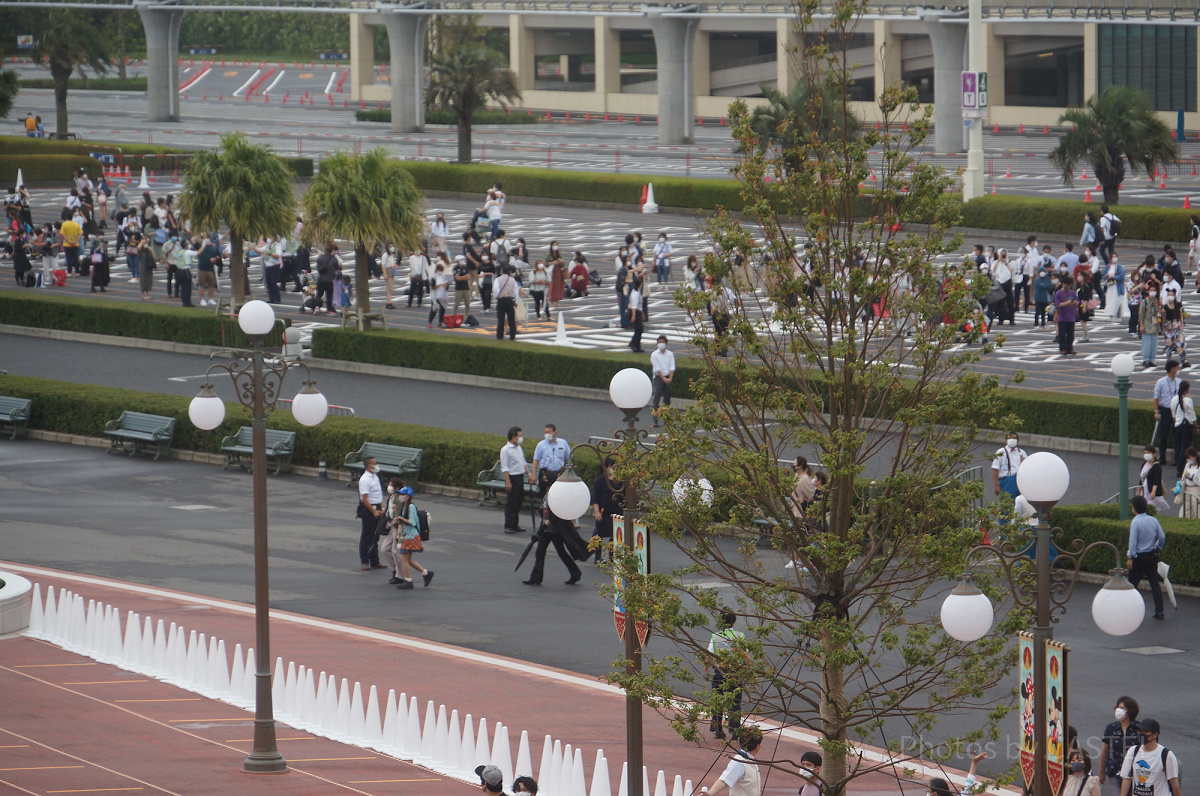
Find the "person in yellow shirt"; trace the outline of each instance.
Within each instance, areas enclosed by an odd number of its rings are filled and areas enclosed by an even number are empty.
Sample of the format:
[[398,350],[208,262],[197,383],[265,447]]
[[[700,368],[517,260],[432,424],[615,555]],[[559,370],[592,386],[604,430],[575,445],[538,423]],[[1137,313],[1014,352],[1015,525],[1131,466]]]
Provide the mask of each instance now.
[[82,227],[73,220],[62,221],[59,230],[60,240],[65,258],[65,266],[68,273],[73,274],[80,274],[80,242],[83,234]]
[[29,113],[24,121],[26,136],[32,138],[36,136],[37,126],[37,122],[33,114]]

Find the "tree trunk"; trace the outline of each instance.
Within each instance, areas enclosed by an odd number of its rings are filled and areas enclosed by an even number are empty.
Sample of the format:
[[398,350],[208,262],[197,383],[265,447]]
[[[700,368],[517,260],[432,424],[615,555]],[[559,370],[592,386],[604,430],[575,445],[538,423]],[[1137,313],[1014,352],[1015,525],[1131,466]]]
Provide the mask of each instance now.
[[54,82],[54,90],[56,110],[56,132],[55,137],[61,139],[65,138],[69,130],[69,124],[67,103],[68,83],[71,73],[69,69],[64,72],[52,65],[51,71]]
[[118,31],[118,76],[121,81],[126,80],[126,62],[127,58],[126,41],[126,19],[125,12],[121,11],[115,13]]
[[[820,708],[822,734],[835,743],[826,754],[821,770],[821,778],[826,783],[841,783],[845,781],[848,769],[844,744],[847,739],[843,717],[847,703],[845,693],[844,671],[842,666],[830,662],[840,644],[831,633],[825,632],[822,642],[826,653],[822,662],[822,686],[823,696]],[[827,785],[822,791],[827,796],[845,796],[845,786],[832,787]]]
[[368,252],[365,242],[356,241],[355,248],[355,307],[363,319],[363,331],[370,331],[370,323],[365,314],[370,312]]
[[472,140],[471,117],[470,113],[464,116],[461,112],[458,116],[457,136],[458,148],[458,161],[461,163],[472,163]]
[[243,238],[240,234],[231,229],[229,234],[230,246],[231,311],[234,314],[246,301],[245,289],[246,269],[244,258]]

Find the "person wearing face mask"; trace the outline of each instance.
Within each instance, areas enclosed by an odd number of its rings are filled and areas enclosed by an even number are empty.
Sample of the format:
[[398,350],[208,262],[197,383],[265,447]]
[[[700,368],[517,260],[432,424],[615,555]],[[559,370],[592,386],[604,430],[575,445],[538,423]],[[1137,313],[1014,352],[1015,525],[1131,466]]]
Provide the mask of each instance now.
[[359,542],[359,554],[361,569],[365,571],[372,569],[386,568],[380,562],[377,542],[378,530],[378,521],[383,509],[384,495],[377,472],[379,468],[374,457],[368,457],[363,460],[363,472],[358,481],[359,495],[359,503],[356,510],[356,516],[361,520],[361,530]]
[[[604,471],[594,481],[592,487],[592,503],[590,511],[595,521],[592,537],[598,537],[603,545],[611,544],[613,536],[613,516],[622,512],[620,494],[624,487],[614,476],[615,459],[607,456],[604,461]],[[604,547],[598,547],[594,553],[595,564],[599,565],[604,555]]]
[[1187,348],[1184,324],[1185,313],[1182,303],[1179,298],[1181,292],[1179,288],[1172,288],[1164,286],[1165,301],[1162,308],[1162,332],[1166,356],[1170,359],[1179,360],[1181,369],[1186,369],[1190,368],[1187,355]]
[[1114,710],[1114,721],[1107,724],[1104,729],[1100,755],[1099,783],[1104,786],[1110,778],[1113,782],[1115,793],[1119,794],[1121,790],[1121,769],[1127,750],[1138,746],[1138,721],[1139,705],[1131,696],[1120,696],[1116,702]]
[[1161,307],[1157,282],[1150,278],[1143,293],[1139,308],[1139,324],[1138,329],[1141,341],[1142,364],[1144,369],[1150,369],[1154,367],[1157,348],[1157,341],[1161,326]]
[[1167,450],[1173,439],[1174,418],[1172,408],[1173,401],[1179,392],[1180,380],[1178,376],[1180,362],[1171,358],[1165,365],[1166,374],[1155,382],[1153,393],[1155,428],[1152,443],[1159,446],[1159,463],[1167,465]]
[[1184,467],[1181,479],[1181,495],[1175,499],[1180,505],[1180,517],[1196,519],[1200,516],[1200,454],[1195,447],[1188,447],[1184,453]]
[[413,590],[411,573],[414,568],[423,575],[423,587],[428,587],[434,576],[434,572],[423,567],[411,557],[415,552],[423,552],[418,513],[412,502],[414,491],[411,487],[401,486],[393,494],[394,506],[393,522],[395,526],[388,536],[394,535],[395,540],[393,560],[397,560],[399,568],[397,573],[389,583],[394,583],[401,590]]
[[1047,269],[1043,267],[1039,269],[1033,282],[1033,290],[1035,309],[1034,328],[1047,326],[1047,308],[1052,301],[1054,290],[1054,283]]
[[[543,315],[543,305],[545,301],[549,277],[544,264],[542,260],[537,260],[529,277],[529,294],[533,298],[535,311],[535,321]],[[545,315],[548,320],[550,316],[548,307],[545,308]]]
[[994,494],[998,496],[1002,491],[1010,495],[1015,500],[1020,493],[1017,487],[1017,473],[1021,465],[1028,457],[1026,452],[1019,447],[1019,439],[1017,433],[1009,433],[1006,438],[1006,444],[996,452],[993,458],[992,467]]
[[668,337],[661,334],[657,339],[656,349],[651,355],[652,382],[653,386],[652,399],[652,405],[654,417],[652,428],[659,425],[657,412],[661,403],[667,407],[671,406],[671,388],[676,369],[674,353],[668,349]]
[[483,311],[490,311],[492,302],[494,280],[496,273],[495,264],[489,252],[485,251],[480,254],[478,289]]
[[553,423],[547,423],[544,428],[544,438],[536,445],[532,464],[534,481],[537,483],[539,492],[544,499],[550,487],[561,474],[566,465],[571,462],[571,450],[567,441],[558,437],[556,427]]
[[660,233],[658,237],[658,241],[654,246],[653,254],[657,279],[657,283],[662,284],[668,284],[670,280],[670,260],[672,253],[672,247],[667,237],[666,233]]
[[1196,428],[1197,420],[1193,399],[1189,396],[1190,384],[1187,380],[1182,380],[1179,385],[1178,393],[1172,400],[1170,406],[1174,423],[1174,455],[1177,480],[1182,480],[1186,459],[1185,452],[1191,448],[1191,442]]
[[430,228],[431,242],[435,256],[447,252],[447,242],[449,235],[449,229],[443,212],[438,212]]
[[635,277],[629,294],[627,306],[631,325],[634,331],[628,346],[634,353],[642,353],[641,338],[644,331],[645,317],[643,308],[642,281],[641,277]]
[[548,294],[548,312],[557,310],[559,302],[563,300],[566,288],[566,280],[565,276],[566,266],[557,241],[552,241],[549,248],[545,262],[551,278]]
[[806,780],[804,785],[799,790],[799,796],[820,796],[820,770],[823,764],[823,759],[820,753],[811,750],[802,754],[800,761],[800,776]]
[[1065,780],[1061,792],[1062,796],[1101,796],[1100,780],[1092,772],[1092,759],[1086,750],[1076,748],[1070,752],[1067,770],[1069,774]]
[[1141,744],[1127,751],[1121,770],[1122,784],[1121,796],[1181,796],[1178,759],[1174,753],[1159,743],[1160,727],[1156,720],[1148,718],[1141,722],[1138,732]]
[[1082,337],[1081,342],[1090,342],[1088,331],[1088,324],[1098,306],[1098,301],[1095,296],[1095,291],[1089,276],[1081,274],[1076,277],[1076,286],[1079,302],[1077,313],[1077,320],[1082,331]]
[[1141,486],[1140,493],[1148,503],[1156,506],[1160,512],[1167,511],[1169,507],[1164,496],[1162,480],[1162,465],[1156,461],[1154,445],[1149,445],[1144,449],[1143,458],[1145,463],[1141,469],[1139,478]]
[[1061,288],[1056,291],[1054,298],[1057,338],[1060,354],[1066,356],[1073,356],[1077,353],[1074,351],[1075,325],[1079,304],[1078,294],[1073,288],[1073,277],[1064,274],[1060,279]]
[[[1158,571],[1160,552],[1165,543],[1165,532],[1157,519],[1148,514],[1148,501],[1144,495],[1137,495],[1130,499],[1130,507],[1135,513],[1130,526],[1126,565],[1130,582],[1136,589],[1143,578],[1149,581],[1155,609],[1154,618],[1160,620],[1165,619],[1160,577]],[[1157,470],[1161,478],[1161,467],[1149,459],[1142,472]],[[1154,485],[1143,478],[1143,491]],[[1154,457],[1151,450],[1146,456]]]
[[524,492],[525,479],[528,470],[522,445],[524,441],[521,428],[515,426],[509,429],[507,437],[508,441],[502,448],[500,454],[501,469],[504,477],[506,494],[504,533],[511,534],[526,532],[519,524]]

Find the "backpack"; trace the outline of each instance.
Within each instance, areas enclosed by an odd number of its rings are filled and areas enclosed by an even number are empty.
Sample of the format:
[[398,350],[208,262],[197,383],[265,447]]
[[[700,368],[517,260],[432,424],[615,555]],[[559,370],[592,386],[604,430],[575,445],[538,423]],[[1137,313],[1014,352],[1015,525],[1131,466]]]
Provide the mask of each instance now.
[[156,243],[161,245],[166,243],[168,239],[168,233],[165,227],[160,227],[155,230],[153,240]]
[[417,509],[419,532],[420,538],[422,542],[428,541],[430,537],[429,517],[428,512],[422,509]]
[[1115,238],[1121,234],[1122,226],[1121,220],[1113,214],[1109,213],[1110,223],[1110,234]]
[[510,264],[511,256],[508,246],[502,243],[498,243],[496,247],[495,261],[498,266],[502,268],[506,267]]

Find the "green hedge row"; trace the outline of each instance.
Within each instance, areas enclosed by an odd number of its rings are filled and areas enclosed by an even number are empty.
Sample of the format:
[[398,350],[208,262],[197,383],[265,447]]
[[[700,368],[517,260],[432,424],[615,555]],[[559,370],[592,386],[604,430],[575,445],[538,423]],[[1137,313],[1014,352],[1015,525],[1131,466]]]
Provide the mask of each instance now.
[[[148,78],[144,77],[130,77],[123,80],[117,77],[99,77],[86,80],[73,78],[68,81],[68,91],[87,90],[130,91],[143,92],[147,91]],[[26,78],[18,81],[20,88],[43,89],[54,89],[54,82],[53,78]]]
[[[70,154],[19,154],[0,153],[0,182],[10,183],[16,179],[19,169],[24,180],[31,182],[70,181],[73,171],[83,168],[92,174],[100,173],[97,160],[86,155]],[[139,175],[142,167],[157,172],[182,171],[187,154],[162,154],[127,161],[135,178]],[[305,178],[312,177],[315,171],[312,158],[284,157],[284,161],[296,177]]]
[[[632,366],[649,368],[648,357],[630,354],[554,348],[541,345],[497,341],[474,336],[401,331],[363,333],[326,327],[313,331],[312,355],[324,358],[459,373],[586,388],[606,389],[612,376],[621,369]],[[1003,392],[1009,411],[1022,419],[1024,432],[1110,442],[1118,439],[1118,410],[1116,398],[1036,391],[1009,387]],[[1148,401],[1130,401],[1130,440],[1150,439],[1154,426],[1153,413]],[[701,364],[684,357],[678,357],[673,395],[683,398],[693,397],[691,382],[701,376]]]
[[[508,113],[501,111],[477,111],[472,117],[472,125],[499,124],[536,124],[541,120],[541,116],[515,111]],[[425,115],[426,124],[457,126],[457,118],[453,112],[447,110],[427,109]],[[355,112],[356,119],[362,121],[391,123],[391,109],[381,109],[359,110]]]
[[[1124,566],[1129,536],[1129,521],[1120,521],[1118,503],[1109,504],[1056,506],[1052,512],[1051,524],[1064,530],[1061,542],[1068,550],[1073,540],[1079,539],[1088,544],[1098,541],[1107,541],[1115,545],[1120,552],[1121,566]],[[1159,516],[1166,535],[1166,542],[1161,559],[1170,565],[1170,579],[1173,584],[1200,586],[1200,533],[1195,520],[1187,520],[1174,516]],[[1107,572],[1114,567],[1115,559],[1110,550],[1094,550],[1084,557],[1083,568],[1091,572]]]
[[[423,482],[474,488],[479,472],[493,467],[505,442],[503,436],[463,432],[363,418],[329,417],[317,427],[303,427],[286,411],[274,411],[268,418],[268,427],[298,432],[294,464],[315,467],[323,457],[332,468],[339,468],[347,452],[358,450],[365,441],[419,448],[424,451],[421,478]],[[171,417],[176,419],[175,449],[219,454],[221,440],[250,422],[248,411],[240,405],[227,402],[225,423],[213,431],[201,431],[190,422],[187,411],[191,398],[88,385],[82,385],[46,379],[9,375],[0,377],[0,394],[33,400],[29,428],[101,438],[107,421],[117,419],[125,409]],[[594,461],[579,461],[581,475],[590,482],[599,472]],[[299,379],[285,383],[284,396],[300,389]],[[217,394],[230,395],[232,384],[215,382]],[[527,459],[531,460],[536,442],[529,440],[525,445]]]
[[[218,317],[210,310],[169,306],[146,305],[128,302],[99,300],[94,298],[50,295],[29,291],[16,294],[9,292],[0,304],[0,323],[31,327],[90,333],[219,347],[224,346],[247,347],[251,341],[241,332],[235,319],[226,316]],[[288,318],[277,318],[278,331],[267,337],[265,343],[269,346],[282,346],[282,329],[291,324]]]
[[[1000,230],[1010,230],[1023,233],[1041,233],[1065,236],[1073,242],[1078,240],[1083,228],[1085,213],[1090,210],[1100,217],[1100,201],[1089,203],[1078,201],[1012,196],[986,195],[963,205],[962,226]],[[1190,236],[1192,210],[1121,204],[1113,208],[1122,221],[1121,237],[1131,240],[1186,241]]]

